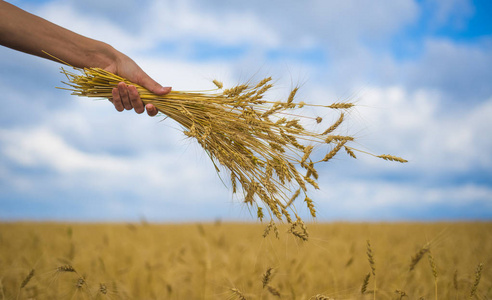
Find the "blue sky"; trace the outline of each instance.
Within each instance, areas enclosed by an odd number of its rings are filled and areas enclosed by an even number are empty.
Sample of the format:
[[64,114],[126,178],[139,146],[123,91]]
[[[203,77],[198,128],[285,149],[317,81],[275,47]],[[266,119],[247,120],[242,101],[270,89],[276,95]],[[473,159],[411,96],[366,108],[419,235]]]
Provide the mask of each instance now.
[[[492,8],[489,1],[409,1],[246,1],[112,1],[33,1],[11,0],[13,4],[81,34],[106,42],[130,56],[158,81],[179,90],[209,89],[215,77],[230,86],[253,77],[274,76],[278,87],[270,97],[281,97],[294,84],[301,83],[300,100],[313,103],[328,103],[344,100],[356,101],[358,107],[350,112],[343,131],[357,137],[357,147],[379,154],[390,153],[410,159],[406,165],[390,163],[360,154],[356,161],[342,155],[319,169],[321,190],[313,194],[320,221],[477,220],[492,220],[492,43]],[[0,117],[0,220],[132,221],[143,219],[166,222],[207,221],[217,219],[255,221],[250,213],[219,180],[209,159],[198,146],[185,139],[175,123],[128,112],[118,113],[109,103],[76,97],[56,88],[63,79],[58,64],[0,47],[0,87],[2,91]],[[338,117],[326,111],[311,111],[331,121]],[[301,213],[308,211],[299,203]]]

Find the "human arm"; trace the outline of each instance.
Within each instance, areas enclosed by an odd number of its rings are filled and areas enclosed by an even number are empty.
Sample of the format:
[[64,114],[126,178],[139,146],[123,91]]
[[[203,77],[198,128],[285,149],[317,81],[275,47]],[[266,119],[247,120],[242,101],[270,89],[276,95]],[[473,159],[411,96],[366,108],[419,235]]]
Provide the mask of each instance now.
[[[25,11],[11,4],[0,0],[0,44],[13,49],[48,59],[56,60],[42,51],[44,51],[65,62],[75,67],[96,67],[104,69],[145,87],[154,93],[162,95],[170,92],[171,88],[163,87],[151,78],[130,58],[106,43],[85,37]],[[151,116],[157,115],[157,110],[153,105],[149,104],[144,107],[143,103],[135,87],[121,83],[114,89],[112,101],[115,107],[119,111],[134,109],[138,113],[143,113],[147,108],[147,113]]]

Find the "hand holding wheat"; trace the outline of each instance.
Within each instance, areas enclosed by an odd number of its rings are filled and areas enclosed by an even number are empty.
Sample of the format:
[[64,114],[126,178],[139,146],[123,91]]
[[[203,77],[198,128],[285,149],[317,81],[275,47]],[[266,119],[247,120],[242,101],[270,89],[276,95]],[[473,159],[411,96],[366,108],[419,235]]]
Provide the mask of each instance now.
[[[124,54],[120,54],[118,59],[112,60],[110,64],[103,69],[127,79],[127,81],[132,82],[145,88],[156,95],[163,96],[171,91],[171,87],[163,87],[143,71],[134,61]],[[135,85],[124,83],[126,82],[120,81],[112,90],[112,96],[109,100],[113,103],[117,111],[129,110],[134,109],[136,113],[140,114],[147,110],[148,116],[155,116],[158,112],[157,108],[151,103],[144,104],[142,101]]]
[[[5,1],[0,1],[0,45],[20,51],[60,62],[62,60],[73,66],[84,67],[99,67],[110,72],[121,76],[146,88],[157,95],[163,95],[169,92],[171,88],[165,88],[161,86],[146,74],[132,59],[105,43],[80,35],[23,10]],[[154,105],[149,104],[145,107],[135,88],[124,83],[114,87],[112,101],[115,107],[119,111],[135,109],[136,113],[143,113],[146,109],[149,116],[155,116],[158,112]]]

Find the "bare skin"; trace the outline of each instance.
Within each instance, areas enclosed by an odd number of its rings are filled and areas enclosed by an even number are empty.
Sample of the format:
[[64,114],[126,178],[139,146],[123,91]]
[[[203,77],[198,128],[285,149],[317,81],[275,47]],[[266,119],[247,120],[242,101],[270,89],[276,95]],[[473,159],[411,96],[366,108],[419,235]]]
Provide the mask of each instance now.
[[[47,55],[44,51],[69,64],[76,67],[98,67],[118,75],[138,84],[159,95],[165,95],[171,91],[171,87],[163,87],[149,76],[129,57],[118,51],[108,44],[80,35],[27,12],[7,2],[0,0],[0,45],[30,54],[56,61],[53,57]],[[149,116],[155,116],[159,111],[151,104],[144,105],[135,87],[121,82],[112,92],[113,96],[111,100],[117,111],[130,110],[134,109],[136,113],[141,114],[146,110]]]

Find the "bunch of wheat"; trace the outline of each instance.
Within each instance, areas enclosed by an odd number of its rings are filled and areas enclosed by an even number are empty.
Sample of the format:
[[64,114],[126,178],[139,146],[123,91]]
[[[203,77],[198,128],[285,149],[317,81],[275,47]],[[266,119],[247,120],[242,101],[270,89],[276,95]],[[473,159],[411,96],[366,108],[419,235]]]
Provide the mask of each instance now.
[[[73,95],[112,99],[112,90],[121,81],[135,86],[144,104],[151,103],[163,114],[180,124],[185,135],[197,141],[209,156],[218,172],[222,169],[226,170],[231,182],[233,193],[242,193],[244,202],[257,211],[257,215],[260,220],[264,218],[263,208],[267,208],[271,219],[275,218],[293,224],[300,219],[292,202],[302,194],[312,217],[317,216],[312,200],[307,196],[308,184],[318,190],[318,173],[315,168],[316,164],[329,161],[343,148],[350,156],[355,158],[355,149],[347,145],[355,139],[350,136],[338,135],[334,133],[344,120],[344,112],[352,107],[353,103],[335,103],[327,106],[313,105],[294,101],[298,88],[294,88],[285,101],[272,102],[266,99],[264,94],[273,87],[271,77],[262,80],[256,84],[242,84],[225,90],[221,82],[214,80],[216,88],[212,90],[189,92],[173,91],[160,97],[142,87],[114,74],[98,68],[74,69],[81,72],[76,74],[62,68],[62,72],[67,76],[69,82],[64,82]],[[322,123],[322,118],[306,117],[294,114],[293,110],[305,106],[317,106],[340,111],[337,121],[319,134],[304,128],[300,119],[308,118],[317,123]],[[325,146],[327,150],[317,160],[312,157],[313,150]],[[381,159],[403,162],[407,160],[390,155],[379,155]],[[297,220],[292,221],[292,213]]]

